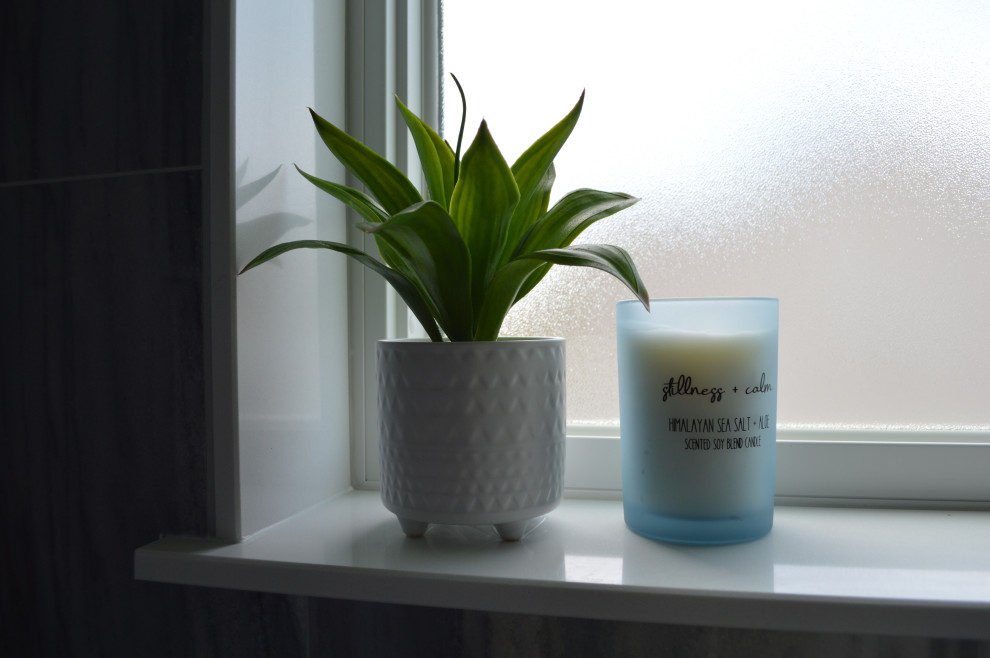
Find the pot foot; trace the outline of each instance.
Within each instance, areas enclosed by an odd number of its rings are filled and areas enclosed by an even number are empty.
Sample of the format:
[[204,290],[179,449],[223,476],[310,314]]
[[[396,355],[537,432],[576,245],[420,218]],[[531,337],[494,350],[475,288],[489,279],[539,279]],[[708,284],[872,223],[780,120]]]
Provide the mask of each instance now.
[[427,522],[420,521],[398,516],[398,520],[402,530],[407,537],[414,538],[420,538],[425,534],[429,526]]
[[510,522],[494,524],[495,530],[503,541],[519,541],[524,535],[529,527],[531,520]]

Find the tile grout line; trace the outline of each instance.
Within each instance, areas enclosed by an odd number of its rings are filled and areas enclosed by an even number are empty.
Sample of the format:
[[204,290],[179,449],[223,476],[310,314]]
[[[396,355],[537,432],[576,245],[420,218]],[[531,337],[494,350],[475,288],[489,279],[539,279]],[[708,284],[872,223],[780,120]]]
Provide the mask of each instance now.
[[60,177],[35,179],[7,182],[0,182],[0,189],[49,184],[68,183],[134,176],[188,172],[200,171],[204,169],[204,165],[189,165],[183,166],[136,170]]

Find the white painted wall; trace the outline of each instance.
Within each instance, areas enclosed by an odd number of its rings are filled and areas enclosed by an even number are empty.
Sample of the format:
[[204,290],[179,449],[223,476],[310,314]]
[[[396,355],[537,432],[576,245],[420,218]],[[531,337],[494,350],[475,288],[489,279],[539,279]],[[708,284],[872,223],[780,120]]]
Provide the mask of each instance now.
[[[344,257],[331,252],[306,250],[289,253],[237,278],[237,326],[241,534],[247,536],[350,486],[348,443],[346,265]],[[238,270],[264,248],[287,240],[304,239],[347,240],[344,207],[323,195],[298,174],[293,164],[327,179],[343,181],[344,170],[319,142],[306,107],[311,107],[334,124],[343,125],[345,105],[344,35],[345,27],[344,0],[291,0],[276,3],[259,0],[240,0],[236,5],[235,152],[237,193],[236,264]]]

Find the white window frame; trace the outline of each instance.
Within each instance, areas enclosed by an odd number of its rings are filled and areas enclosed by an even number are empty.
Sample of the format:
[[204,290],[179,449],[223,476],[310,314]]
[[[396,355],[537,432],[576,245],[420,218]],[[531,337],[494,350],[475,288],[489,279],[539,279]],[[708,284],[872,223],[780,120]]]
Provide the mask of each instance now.
[[[420,174],[415,148],[393,99],[397,96],[411,109],[433,125],[439,121],[439,0],[408,1],[376,0],[365,2],[350,0],[348,7],[348,132],[379,153],[384,154],[415,181]],[[354,488],[377,488],[377,430],[375,346],[378,339],[410,336],[410,324],[407,309],[385,280],[356,262],[348,263],[351,405],[351,471]],[[358,217],[350,210],[349,243],[370,253],[377,253],[373,239],[355,227]],[[349,174],[347,184],[357,186],[361,184]],[[430,61],[438,63],[433,67],[426,65]]]
[[[777,503],[914,507],[990,507],[990,432],[970,430],[849,429],[837,427],[809,429],[779,427]],[[570,496],[617,498],[621,496],[618,432],[613,428],[570,427],[568,432],[566,486]],[[352,353],[365,355],[362,372],[365,407],[357,411],[366,420],[353,440],[353,472],[355,487],[377,488],[377,430],[375,414],[373,349],[378,337],[406,335],[406,319],[392,314],[377,333],[352,333],[355,344]],[[395,88],[404,99],[415,74],[408,65],[418,57],[425,63],[438,56],[438,25],[430,23],[420,37],[424,48],[417,52],[404,51],[401,38],[396,39]],[[395,152],[406,148],[396,160],[413,171],[418,166],[403,124],[390,116],[373,117],[378,129],[396,127]],[[424,79],[421,109],[435,126],[440,111],[437,69],[424,65],[430,75]],[[395,308],[394,294],[383,285],[374,288],[364,287],[363,309]],[[391,95],[379,87],[393,78],[388,70],[364,68],[377,76],[363,83],[386,94],[388,108],[392,108]],[[368,139],[371,126],[366,122],[364,136]]]
[[[953,430],[880,430],[779,428],[777,503],[791,504],[969,508],[990,509],[990,432]],[[393,102],[394,93],[436,126],[439,118],[439,65],[439,30],[439,1],[348,0],[348,131],[407,170],[418,173],[414,149]],[[210,494],[213,534],[220,537],[240,537],[237,465],[237,408],[234,310],[236,303],[233,269],[232,102],[229,79],[212,83],[207,150],[208,165],[207,226],[205,253],[205,329],[207,337],[207,415],[214,439],[210,456],[214,484]],[[374,350],[377,339],[409,335],[407,314],[383,280],[356,264],[348,264],[350,375],[350,443],[352,486],[358,489],[377,489],[377,433]],[[566,488],[570,497],[620,498],[619,441],[613,430],[582,427],[569,431]],[[220,78],[231,72],[231,34],[215,34],[234,24],[220,20],[210,22],[214,35],[208,75]],[[347,236],[351,244],[373,250],[366,235],[352,228]],[[211,12],[232,11],[228,2],[213,3]]]

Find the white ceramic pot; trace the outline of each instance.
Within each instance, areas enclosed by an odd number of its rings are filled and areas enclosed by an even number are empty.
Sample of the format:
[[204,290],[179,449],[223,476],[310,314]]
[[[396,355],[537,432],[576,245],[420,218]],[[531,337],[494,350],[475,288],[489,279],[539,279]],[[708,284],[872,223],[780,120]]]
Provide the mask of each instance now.
[[519,540],[529,522],[556,508],[562,495],[566,430],[565,387],[565,341],[561,338],[519,338],[488,342],[435,343],[417,340],[384,340],[377,343],[378,400],[382,497],[385,507],[395,514],[407,536],[421,536],[431,524],[493,525],[504,540]]

